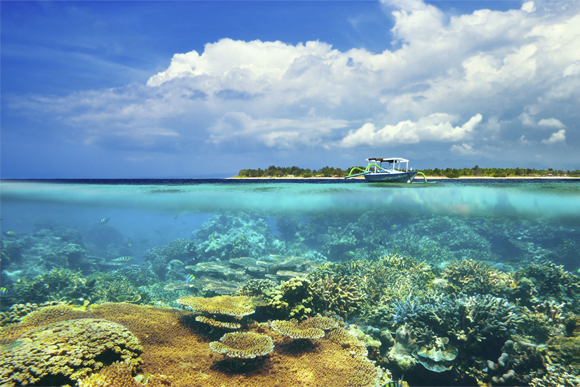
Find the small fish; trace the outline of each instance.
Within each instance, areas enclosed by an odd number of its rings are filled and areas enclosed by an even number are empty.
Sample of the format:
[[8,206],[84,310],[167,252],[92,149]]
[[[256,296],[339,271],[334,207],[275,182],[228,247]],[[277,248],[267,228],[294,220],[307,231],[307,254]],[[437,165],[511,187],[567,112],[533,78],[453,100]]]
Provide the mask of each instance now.
[[17,281],[18,283],[22,283],[22,280],[19,278]]
[[394,224],[391,226],[391,230],[396,230],[400,228],[402,226],[399,224]]
[[106,218],[102,218],[100,221],[100,223],[104,225],[105,224],[109,221],[110,218],[108,217]]
[[111,262],[128,262],[133,261],[134,258],[130,256],[122,256],[124,257],[115,258],[117,259],[112,259]]
[[17,234],[13,231],[6,231],[5,234],[8,235],[14,235]]
[[0,295],[4,295],[8,292],[6,288],[5,287],[1,287],[0,290]]
[[188,274],[187,276],[186,274],[186,282],[192,282],[195,278],[196,277],[192,274]]
[[401,379],[387,383],[384,387],[409,387],[408,383],[403,380],[404,374],[401,378]]
[[425,248],[422,250],[425,252],[429,251]]

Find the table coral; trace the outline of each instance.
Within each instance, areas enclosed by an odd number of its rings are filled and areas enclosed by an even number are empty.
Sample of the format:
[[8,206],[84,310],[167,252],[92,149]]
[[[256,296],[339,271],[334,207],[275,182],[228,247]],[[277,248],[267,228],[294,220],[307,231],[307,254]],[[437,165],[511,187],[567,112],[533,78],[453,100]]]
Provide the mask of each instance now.
[[316,328],[324,330],[329,330],[337,328],[339,326],[339,322],[336,319],[328,317],[322,317],[318,316],[316,317],[308,318],[300,323],[300,326],[304,328]]
[[211,342],[209,345],[212,351],[226,356],[230,358],[251,359],[261,356],[265,356],[273,351],[274,345],[271,337],[264,335],[251,332],[235,332],[231,333],[227,333],[218,341]]
[[324,330],[318,328],[312,327],[306,327],[299,324],[293,319],[292,321],[280,320],[275,320],[271,322],[271,328],[282,335],[287,336],[293,339],[317,339],[325,336]]
[[237,317],[241,317],[255,313],[255,310],[251,303],[250,297],[240,296],[234,297],[225,295],[208,298],[187,296],[189,297],[183,297],[177,300],[178,304],[189,307],[196,312],[200,313],[224,315]]
[[229,322],[224,322],[215,320],[211,318],[209,318],[205,316],[196,316],[196,321],[215,327],[219,328],[228,329],[237,329],[241,328],[241,324],[237,323]]
[[102,367],[106,363],[111,363],[118,360],[127,360],[132,368],[136,368],[141,361],[138,357],[143,350],[137,338],[128,330],[120,324],[100,319],[81,319],[57,322],[39,327],[22,335],[13,343],[0,352],[0,379],[6,381],[5,386],[13,386],[21,384],[52,385],[60,385],[69,383]]

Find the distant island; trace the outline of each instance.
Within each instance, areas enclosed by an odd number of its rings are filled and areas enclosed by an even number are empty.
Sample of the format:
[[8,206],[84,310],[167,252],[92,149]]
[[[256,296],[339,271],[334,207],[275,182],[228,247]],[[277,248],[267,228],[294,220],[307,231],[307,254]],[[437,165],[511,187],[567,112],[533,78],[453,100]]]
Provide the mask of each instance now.
[[[481,168],[477,166],[470,168],[420,169],[427,177],[438,178],[436,177],[455,178],[466,177],[479,178],[494,177],[492,178],[521,177],[580,177],[580,169],[573,171],[556,170],[551,168],[544,170],[525,168]],[[350,167],[344,170],[327,166],[319,169],[300,168],[295,166],[289,167],[278,167],[272,165],[265,169],[241,169],[235,178],[338,178],[342,178],[348,175],[350,170],[355,167],[364,169],[366,167],[360,166],[356,166]]]

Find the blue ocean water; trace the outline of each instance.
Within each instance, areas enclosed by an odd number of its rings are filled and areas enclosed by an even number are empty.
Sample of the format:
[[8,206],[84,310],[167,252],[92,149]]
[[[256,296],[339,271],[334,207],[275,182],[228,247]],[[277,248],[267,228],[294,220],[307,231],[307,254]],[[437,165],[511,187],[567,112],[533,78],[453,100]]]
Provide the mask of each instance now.
[[[408,378],[413,385],[427,385],[435,374],[439,385],[461,385],[461,380],[491,382],[495,374],[479,364],[499,357],[509,340],[546,345],[566,329],[535,335],[515,324],[509,332],[499,326],[502,341],[487,340],[485,349],[465,344],[459,332],[450,333],[429,319],[428,310],[438,303],[463,306],[474,303],[503,305],[506,314],[523,304],[537,315],[548,306],[560,308],[559,323],[578,314],[580,307],[573,299],[579,288],[576,276],[580,268],[580,180],[516,180],[512,179],[452,180],[407,184],[370,184],[360,180],[226,180],[58,180],[1,181],[0,194],[2,256],[1,264],[2,312],[10,311],[13,304],[53,302],[85,303],[122,302],[159,306],[182,307],[175,302],[178,297],[193,295],[208,297],[232,293],[257,280],[271,281],[271,286],[311,273],[311,283],[346,274],[359,281],[358,294],[367,294],[352,308],[325,310],[321,303],[313,313],[329,313],[384,344],[371,357],[399,378],[405,373],[401,354],[392,354],[393,343],[385,339],[384,331],[397,338],[402,328],[424,333],[446,350],[458,350],[465,362],[416,365],[420,372]],[[417,289],[402,295],[385,288],[382,296],[371,295],[370,272],[361,278],[361,267],[395,262],[384,257],[411,257],[413,263],[404,267],[411,272],[423,261],[432,274],[429,285],[394,284],[392,288]],[[488,290],[484,279],[473,280],[480,272],[495,276],[504,288]],[[473,287],[471,291],[453,284],[455,271],[464,271],[457,281]],[[529,279],[536,287],[526,295],[523,279]],[[514,383],[542,376],[531,371]],[[539,331],[557,325],[547,317]],[[518,372],[537,363],[520,361]],[[440,343],[442,335],[450,336],[449,346]],[[559,290],[557,274],[567,281]],[[273,317],[264,312],[263,321]],[[488,329],[477,325],[472,331]],[[413,359],[422,360],[415,350]]]

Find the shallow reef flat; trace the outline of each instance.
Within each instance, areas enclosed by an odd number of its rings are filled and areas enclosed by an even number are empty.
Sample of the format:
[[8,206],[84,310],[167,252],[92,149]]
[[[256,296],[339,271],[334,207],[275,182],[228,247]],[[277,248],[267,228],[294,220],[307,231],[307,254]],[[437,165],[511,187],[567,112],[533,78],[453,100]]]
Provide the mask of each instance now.
[[[144,382],[149,386],[309,386],[378,386],[383,372],[363,356],[352,355],[348,349],[350,344],[343,345],[328,338],[321,338],[313,342],[299,342],[293,341],[271,329],[268,324],[248,323],[244,331],[270,336],[274,344],[274,350],[265,357],[243,362],[233,360],[212,351],[208,343],[218,340],[224,334],[224,330],[208,330],[204,324],[195,322],[192,313],[181,310],[133,305],[124,303],[108,303],[87,308],[83,310],[69,306],[50,306],[32,313],[20,323],[0,329],[0,341],[2,345],[0,373],[4,386],[22,385],[31,377],[39,378],[37,385],[46,385],[46,381],[59,383],[50,385],[74,384],[78,381],[69,379],[71,363],[66,357],[43,370],[34,360],[39,354],[21,354],[33,361],[17,361],[10,354],[18,348],[21,337],[36,329],[63,322],[105,320],[119,325],[117,333],[122,333],[125,328],[139,340],[142,350],[139,361],[132,357],[134,365],[115,363],[114,368],[116,377],[108,380],[108,386],[142,386],[132,378],[121,378],[122,373],[130,375],[132,369],[138,369],[137,380]],[[98,365],[84,359],[76,368],[93,368],[93,377],[79,381],[81,386],[101,386],[98,381],[111,377],[112,368],[104,367],[123,360],[121,354],[114,349],[121,344],[112,331],[110,341],[104,343],[104,348],[98,357]],[[49,341],[54,338],[48,332],[40,339]],[[57,351],[65,352],[67,343],[63,343]],[[87,346],[95,344],[88,339]],[[78,359],[83,359],[82,354],[77,353]]]

